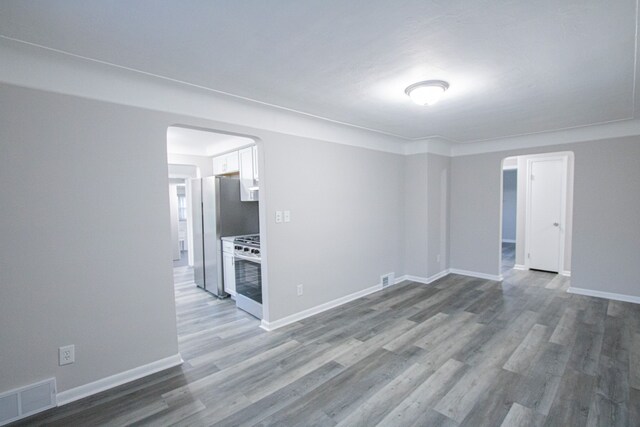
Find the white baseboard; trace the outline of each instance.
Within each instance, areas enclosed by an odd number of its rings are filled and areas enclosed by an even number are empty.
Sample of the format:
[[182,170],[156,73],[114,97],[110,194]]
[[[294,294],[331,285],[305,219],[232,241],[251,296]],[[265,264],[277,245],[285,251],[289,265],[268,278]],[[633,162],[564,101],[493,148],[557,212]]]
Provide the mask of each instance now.
[[559,274],[563,276],[570,277],[571,277],[571,271],[565,270],[563,272],[562,270]]
[[[268,332],[285,326],[344,304],[383,289],[381,284],[376,285],[328,302],[320,305],[271,322],[268,322],[262,319],[260,327]],[[393,282],[398,284],[398,279]]]
[[406,275],[400,277],[396,280],[396,284],[406,280],[423,284],[429,284],[437,280],[450,274],[450,270],[446,269],[427,278],[421,277],[420,276]]
[[633,303],[640,304],[640,297],[636,296],[606,292],[588,289],[583,288],[569,287],[566,291],[570,293],[601,298],[612,300],[627,302]]
[[458,269],[451,268],[449,269],[450,273],[455,274],[463,275],[473,277],[489,280],[498,281],[503,281],[503,275],[494,275],[483,273],[477,272]]
[[[320,305],[271,322],[262,320],[260,327],[267,331],[272,331],[336,307],[352,301],[383,289],[381,283],[363,290],[331,301]],[[398,277],[394,280],[394,285],[404,281],[411,281],[424,284],[429,284],[451,273],[466,275],[485,279],[501,281],[503,276],[496,276],[466,271],[462,270],[446,269],[427,278],[409,275],[405,275]]]
[[183,362],[180,353],[172,356],[116,374],[84,385],[57,393],[57,406],[61,406],[121,385],[141,378],[156,373],[182,364]]
[[410,278],[414,276],[404,275],[402,276],[400,276],[395,279],[394,284],[398,284],[404,281],[408,281],[413,279]]
[[512,239],[503,239],[502,242],[505,243],[516,243],[516,240]]
[[513,268],[515,270],[523,270],[521,271],[529,270],[529,268],[522,264],[515,264]]

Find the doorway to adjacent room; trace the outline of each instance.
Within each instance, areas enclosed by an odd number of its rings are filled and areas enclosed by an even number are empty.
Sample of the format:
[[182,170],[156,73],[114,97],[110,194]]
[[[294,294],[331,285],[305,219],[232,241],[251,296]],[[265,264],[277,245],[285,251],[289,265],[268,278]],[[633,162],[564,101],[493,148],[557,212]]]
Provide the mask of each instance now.
[[501,235],[500,272],[505,273],[512,269],[519,270],[539,270],[570,276],[573,193],[573,152],[560,152],[508,157],[503,160],[501,167],[502,178]]

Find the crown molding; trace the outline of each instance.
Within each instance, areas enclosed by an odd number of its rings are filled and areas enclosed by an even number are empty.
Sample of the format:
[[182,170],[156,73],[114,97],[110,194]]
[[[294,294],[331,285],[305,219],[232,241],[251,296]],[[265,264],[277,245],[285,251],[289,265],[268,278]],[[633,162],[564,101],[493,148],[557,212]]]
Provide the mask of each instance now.
[[428,153],[454,157],[515,150],[556,145],[576,143],[640,135],[640,119],[626,119],[618,121],[568,129],[517,136],[477,142],[461,143],[455,143],[439,138],[405,142],[403,154],[410,155]]
[[573,143],[621,137],[640,135],[640,119],[629,119],[568,129],[464,143],[453,142],[438,136],[410,141],[402,137],[331,120],[190,84],[90,59],[0,36],[0,83],[80,97],[221,122],[243,127],[258,133],[262,130],[298,136],[395,154],[408,155],[428,153],[452,157]]
[[625,119],[618,121],[547,132],[517,136],[471,143],[463,143],[452,145],[452,156],[461,156],[505,151],[583,142],[616,138],[640,135],[640,119]]
[[404,143],[403,154],[408,155],[427,153],[435,154],[443,156],[452,156],[452,144],[442,138],[435,137],[419,140],[408,141]]
[[264,130],[403,155],[404,138],[260,102],[195,85],[87,58],[9,38],[0,35],[0,83],[142,108],[227,123],[259,131]]

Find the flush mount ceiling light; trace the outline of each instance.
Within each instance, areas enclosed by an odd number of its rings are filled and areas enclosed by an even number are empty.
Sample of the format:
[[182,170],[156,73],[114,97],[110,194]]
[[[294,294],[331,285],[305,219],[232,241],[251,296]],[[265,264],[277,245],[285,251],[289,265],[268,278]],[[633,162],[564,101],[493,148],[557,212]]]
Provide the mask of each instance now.
[[405,93],[417,104],[423,106],[428,105],[432,105],[439,101],[442,95],[449,87],[449,83],[441,80],[429,80],[415,83],[409,86],[405,89]]

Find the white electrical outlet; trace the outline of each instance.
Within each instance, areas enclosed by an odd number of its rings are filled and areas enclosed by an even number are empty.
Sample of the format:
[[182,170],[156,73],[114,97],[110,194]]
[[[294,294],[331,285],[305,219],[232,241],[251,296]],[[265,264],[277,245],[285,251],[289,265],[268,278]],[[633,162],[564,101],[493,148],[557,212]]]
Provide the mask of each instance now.
[[283,215],[282,211],[276,211],[275,214],[275,222],[278,223],[282,223],[283,221]]
[[283,212],[284,216],[284,222],[287,223],[291,221],[291,214],[289,210],[287,210]]
[[69,346],[59,347],[59,365],[62,366],[74,363],[75,361],[75,345],[67,345]]
[[297,287],[297,294],[298,296],[302,296],[303,294],[303,285],[301,284],[300,283]]

